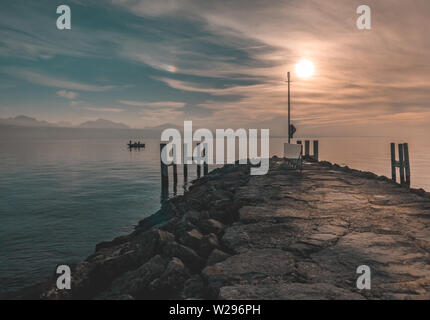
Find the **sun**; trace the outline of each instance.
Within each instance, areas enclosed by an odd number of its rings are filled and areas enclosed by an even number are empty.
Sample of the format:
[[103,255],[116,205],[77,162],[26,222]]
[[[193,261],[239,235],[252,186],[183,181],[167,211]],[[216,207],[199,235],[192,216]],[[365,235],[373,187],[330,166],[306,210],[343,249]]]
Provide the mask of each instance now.
[[306,59],[303,59],[297,63],[295,67],[297,75],[301,78],[307,78],[311,77],[314,73],[314,65],[311,61]]

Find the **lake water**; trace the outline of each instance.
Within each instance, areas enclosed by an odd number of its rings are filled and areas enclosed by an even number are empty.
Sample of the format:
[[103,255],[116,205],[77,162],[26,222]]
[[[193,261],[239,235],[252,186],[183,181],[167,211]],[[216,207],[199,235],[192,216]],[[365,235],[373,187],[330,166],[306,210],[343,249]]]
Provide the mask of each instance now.
[[[53,273],[56,265],[78,262],[93,252],[96,244],[131,231],[139,220],[155,212],[160,206],[159,140],[145,140],[147,147],[138,151],[127,151],[125,139],[108,139],[52,140],[43,139],[17,142],[8,140],[0,143],[0,291],[5,292],[36,283]],[[398,139],[382,138],[319,138],[320,159],[389,176],[390,172],[389,142],[406,142]],[[430,190],[430,139],[406,139],[409,143],[412,171],[412,186]],[[283,139],[271,139],[271,154],[281,155]],[[195,178],[195,170],[189,169],[190,179]],[[181,169],[179,165],[179,186],[182,186]],[[178,194],[183,191],[178,186]]]

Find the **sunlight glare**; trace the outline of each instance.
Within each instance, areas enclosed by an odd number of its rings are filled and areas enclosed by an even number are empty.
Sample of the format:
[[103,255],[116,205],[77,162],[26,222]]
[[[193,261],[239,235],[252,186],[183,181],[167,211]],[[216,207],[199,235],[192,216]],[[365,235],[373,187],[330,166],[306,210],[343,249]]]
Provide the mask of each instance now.
[[297,75],[301,78],[307,78],[311,77],[314,73],[314,65],[311,61],[306,59],[303,59],[297,63],[296,66],[296,71]]

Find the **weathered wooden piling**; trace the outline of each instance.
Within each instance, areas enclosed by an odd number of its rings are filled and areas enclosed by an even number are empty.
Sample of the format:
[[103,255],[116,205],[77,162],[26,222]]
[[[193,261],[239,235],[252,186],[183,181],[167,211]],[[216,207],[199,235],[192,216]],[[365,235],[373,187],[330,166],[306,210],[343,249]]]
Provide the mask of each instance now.
[[[169,178],[168,167],[171,166],[173,167],[173,191],[175,195],[177,191],[178,176],[176,159],[171,165],[166,165],[163,161],[163,154],[167,151],[165,150],[166,144],[161,142],[160,147],[160,163],[161,171],[162,193],[162,198],[167,199],[169,186]],[[207,175],[209,171],[208,164],[206,160],[206,147],[201,151],[201,143],[197,143],[197,148],[198,160],[197,167],[197,178],[200,178],[202,175],[202,167],[201,160],[203,156],[203,175]],[[187,149],[187,145],[184,143],[184,158],[183,166],[184,182],[184,187],[186,186],[188,179]]]
[[183,147],[183,169],[184,183],[184,187],[187,183],[188,179],[188,166],[187,162],[188,158],[188,148],[187,150],[188,145],[186,142]]
[[319,161],[319,142],[318,140],[314,140],[313,143],[313,159],[317,161]]
[[168,191],[168,167],[163,161],[163,153],[167,152],[165,150],[165,148],[166,144],[162,143],[161,145],[160,143],[160,158],[161,174],[162,194],[164,194],[167,189]]
[[408,143],[404,143],[403,145],[404,157],[405,165],[406,183],[409,187],[411,183],[410,170],[409,152]]
[[200,178],[202,174],[202,169],[201,160],[203,156],[203,176],[207,175],[208,173],[208,164],[205,158],[206,156],[206,146],[205,144],[202,151],[201,148],[201,143],[198,143],[197,146],[198,161],[197,166],[197,178]]
[[[201,176],[201,168],[200,161],[197,161],[197,178],[200,178]],[[199,142],[197,145],[197,153],[199,160],[201,156],[200,144]]]
[[310,156],[310,142],[309,140],[305,140],[305,156],[308,157]]
[[184,163],[183,166],[184,183],[185,186],[188,180],[188,164]]
[[205,144],[203,151],[204,162],[203,165],[203,174],[204,176],[208,175],[208,164],[206,160],[206,146]]
[[391,163],[392,175],[392,179],[395,183],[397,181],[396,172],[396,165],[397,167],[395,152],[395,143],[391,143]]
[[391,162],[392,180],[397,183],[397,177],[396,168],[400,168],[399,169],[400,184],[410,186],[411,182],[410,171],[409,148],[407,143],[399,144],[398,147],[398,151],[399,161],[396,160],[396,152],[395,143],[391,143],[390,146],[391,158]]
[[173,191],[173,195],[176,196],[177,194],[177,173],[175,169],[176,168],[176,164],[174,167],[174,178]]
[[301,140],[297,140],[297,144],[298,144],[302,146],[301,149],[301,155],[303,155],[303,150],[302,141]]
[[400,182],[401,184],[405,184],[404,166],[404,161],[403,144],[399,144],[398,147],[399,161],[400,175],[399,173],[400,178]]
[[[310,141],[308,140],[303,141],[305,142],[304,146],[305,152],[304,156],[309,159],[314,159],[315,161],[319,161],[319,141],[317,140],[313,140],[313,155],[310,155]],[[303,144],[301,140],[297,140],[297,144],[298,144],[302,145],[302,154],[303,156]]]
[[177,175],[177,165],[175,162],[173,165],[172,163],[173,169],[173,175],[174,185],[177,185],[177,180],[178,182]]

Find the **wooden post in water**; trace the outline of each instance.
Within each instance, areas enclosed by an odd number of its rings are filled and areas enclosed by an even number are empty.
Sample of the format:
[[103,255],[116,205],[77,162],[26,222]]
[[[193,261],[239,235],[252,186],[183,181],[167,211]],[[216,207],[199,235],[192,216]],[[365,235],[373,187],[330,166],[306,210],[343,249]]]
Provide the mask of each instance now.
[[297,140],[297,144],[298,144],[302,146],[301,149],[301,155],[303,155],[303,150],[302,141],[301,140]]
[[308,157],[309,157],[310,153],[310,142],[309,140],[305,140],[305,156]]
[[313,156],[314,160],[319,161],[319,142],[318,140],[314,140],[313,143]]
[[206,148],[207,144],[204,145],[203,153],[203,157],[205,158],[203,166],[203,174],[204,176],[208,175],[208,164],[206,160]]
[[403,144],[399,144],[398,146],[399,158],[400,178],[400,184],[405,184],[405,178],[404,161]]
[[173,163],[173,175],[174,185],[177,185],[177,180],[178,182],[177,175],[177,164],[175,163]]
[[396,161],[395,148],[395,143],[391,143],[390,147],[391,151],[391,158],[392,180],[397,183],[396,176],[396,168],[399,167],[400,183],[402,185],[406,185],[410,187],[411,180],[410,173],[410,165],[409,152],[408,143],[398,144],[399,161]]
[[[201,168],[200,161],[198,161],[197,166],[197,178],[200,178],[201,176]],[[199,160],[201,156],[200,149],[200,143],[198,143],[197,146],[197,153]]]
[[404,162],[406,177],[406,185],[410,186],[411,182],[410,175],[410,165],[409,156],[408,143],[404,143],[403,146],[404,158]]
[[174,144],[173,149],[174,147],[173,152],[174,157],[172,165],[173,167],[173,176],[174,188],[176,194],[176,189],[178,180],[177,173],[177,163],[178,159],[176,159],[176,144],[175,146]]
[[392,179],[395,183],[397,181],[396,176],[396,162],[395,147],[395,143],[391,143],[391,163]]
[[168,193],[168,166],[163,162],[162,158],[165,151],[164,149],[166,145],[167,144],[162,143],[161,145],[160,143],[160,158],[161,174],[162,192],[162,194],[165,194],[167,190]]
[[188,178],[188,174],[187,153],[187,144],[184,144],[184,148],[183,160],[184,162],[183,167],[184,183],[184,187],[187,183]]

